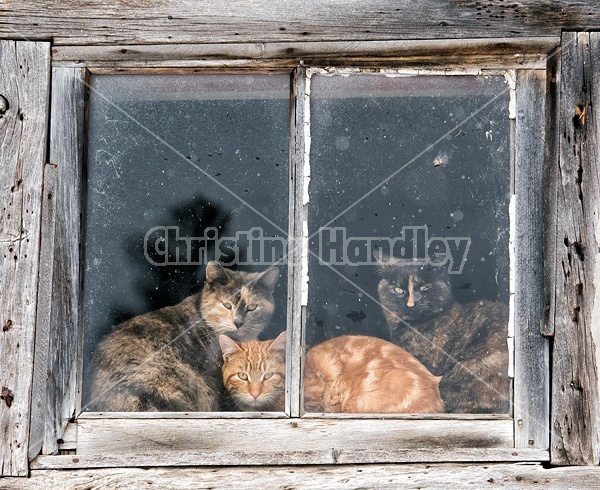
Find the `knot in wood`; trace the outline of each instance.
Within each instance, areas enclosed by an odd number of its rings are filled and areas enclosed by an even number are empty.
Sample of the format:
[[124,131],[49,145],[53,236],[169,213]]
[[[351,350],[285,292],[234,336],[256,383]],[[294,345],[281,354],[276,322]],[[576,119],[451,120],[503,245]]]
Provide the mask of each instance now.
[[12,404],[14,397],[11,391],[6,387],[2,387],[0,394],[0,399],[4,400],[5,404],[6,404],[7,408],[10,408]]
[[0,94],[0,115],[2,115],[7,112],[9,108],[9,104],[7,98]]

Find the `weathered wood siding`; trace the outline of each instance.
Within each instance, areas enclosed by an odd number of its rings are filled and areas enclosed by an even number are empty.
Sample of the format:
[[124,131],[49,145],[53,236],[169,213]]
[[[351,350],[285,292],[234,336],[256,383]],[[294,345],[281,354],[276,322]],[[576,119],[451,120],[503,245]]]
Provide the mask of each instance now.
[[59,67],[52,70],[52,93],[50,123],[50,162],[47,171],[55,174],[56,186],[53,199],[55,213],[48,216],[41,231],[46,234],[44,243],[44,255],[40,271],[38,324],[36,334],[37,357],[35,369],[32,405],[32,417],[33,421],[29,454],[32,459],[42,449],[44,454],[55,453],[58,448],[57,440],[62,437],[67,421],[75,415],[79,392],[77,382],[81,359],[82,331],[80,325],[80,269],[82,206],[82,181],[84,146],[85,81],[86,69]]
[[[600,413],[598,368],[600,333],[600,181],[598,164],[600,33],[600,9],[597,0],[513,0],[457,0],[399,2],[395,0],[324,0],[319,2],[186,0],[53,1],[21,2],[7,0],[0,7],[0,40],[0,53],[0,310],[3,329],[0,347],[0,458],[2,475],[27,475],[29,455],[57,450],[57,441],[77,401],[75,364],[79,354],[78,302],[83,99],[81,59],[97,70],[233,67],[279,69],[299,63],[365,65],[376,59],[383,64],[542,68],[559,35],[563,34],[561,51],[550,57],[546,100],[539,95],[544,78],[532,73],[519,75],[522,114],[517,116],[517,179],[524,189],[545,186],[544,195],[522,194],[526,210],[517,225],[538,227],[532,218],[543,208],[544,255],[540,257],[540,234],[521,234],[518,242],[531,251],[533,261],[519,264],[526,289],[519,305],[521,343],[516,351],[517,370],[528,374],[514,385],[521,405],[515,407],[515,433],[511,421],[495,422],[486,437],[501,440],[503,445],[452,450],[457,460],[541,457],[548,437],[546,426],[534,422],[546,416],[548,394],[543,387],[528,397],[527,384],[544,383],[547,345],[537,332],[553,336],[550,447],[554,464],[598,464],[600,460]],[[292,486],[309,482],[319,488],[424,486],[446,488],[454,483],[480,485],[499,483],[522,487],[542,483],[548,488],[600,486],[597,471],[576,468],[545,470],[538,465],[340,466],[293,468],[131,469],[59,472],[42,469],[54,467],[159,465],[166,440],[152,440],[143,422],[81,421],[80,455],[37,458],[31,480],[4,479],[0,484],[11,488],[50,487],[78,488],[91,482],[99,488],[112,488],[125,478],[141,488],[154,482],[166,486],[201,481],[207,486],[247,488]],[[361,463],[360,448],[385,460],[440,461],[450,456],[447,448],[424,449],[424,439],[455,431],[452,424],[428,423],[403,432],[398,449],[381,448],[365,434],[362,420],[350,431],[326,431],[336,445],[348,440],[358,448],[348,452],[313,445],[320,430],[316,422],[304,421],[281,432],[299,445],[298,463]],[[171,453],[171,464],[236,463],[232,451],[185,453],[205,435],[168,421],[175,428],[177,453]],[[48,170],[45,182],[56,187],[56,204],[48,203],[52,189],[43,190],[49,96],[50,38],[56,65],[52,129],[51,160],[59,166]],[[294,464],[292,450],[280,454],[273,450],[261,462]],[[258,459],[255,431],[245,435],[247,451]],[[535,129],[544,119],[549,125],[544,149]],[[292,413],[298,415],[300,394],[288,387],[293,399]],[[60,251],[57,257],[39,257],[48,250]],[[297,323],[302,311],[294,308],[291,315]],[[481,434],[474,431],[470,440],[481,443]],[[234,446],[237,434],[229,434],[227,444]],[[223,441],[212,435],[214,445],[222,449]],[[545,301],[540,301],[543,268]],[[130,450],[147,451],[137,460]],[[297,141],[293,151],[302,152],[303,141]],[[390,424],[410,427],[409,420]],[[545,168],[539,171],[543,148]],[[302,104],[295,105],[300,121]],[[506,453],[512,441],[517,448]],[[35,345],[36,321],[40,326]]]
[[33,463],[34,467],[57,464],[76,468],[84,465],[105,466],[109,460],[113,466],[233,465],[246,463],[254,465],[355,463],[370,462],[477,460],[493,461],[544,460],[548,458],[547,451],[528,452],[513,449],[513,424],[511,419],[497,420],[421,420],[307,419],[248,419],[244,420],[202,419],[157,419],[153,421],[160,429],[160,434],[149,433],[148,428],[151,421],[122,414],[124,418],[92,418],[82,417],[78,420],[77,449],[77,462],[55,456],[39,457]]
[[46,488],[50,489],[79,490],[83,489],[110,490],[118,488],[153,489],[157,488],[180,489],[198,488],[219,490],[240,489],[252,489],[272,490],[309,488],[324,490],[375,489],[434,489],[445,490],[449,488],[498,488],[560,490],[572,488],[583,489],[600,488],[600,469],[573,467],[546,469],[539,464],[489,464],[482,465],[456,464],[414,465],[367,465],[284,467],[194,468],[115,468],[73,471],[33,470],[30,479],[19,479],[13,478],[0,482],[0,489],[20,490]]
[[46,163],[44,170],[41,228],[41,241],[39,271],[37,312],[35,335],[35,358],[33,374],[30,417],[31,421],[28,446],[29,460],[39,454],[43,444],[46,422],[47,405],[46,390],[48,375],[48,359],[51,354],[50,349],[51,316],[53,297],[52,290],[53,280],[56,201],[56,188],[58,176],[58,170],[56,165]]
[[46,43],[0,41],[0,272],[0,323],[2,327],[0,346],[0,388],[2,392],[0,402],[0,475],[26,475],[28,470],[28,440],[30,424],[30,408],[34,354],[34,340],[37,300],[38,264],[39,260],[42,187],[46,150],[47,117],[49,97],[50,44]]
[[542,221],[544,150],[545,126],[546,72],[537,70],[517,71],[517,80],[515,162],[515,259],[514,269],[516,289],[514,310],[515,338],[514,418],[515,446],[519,448],[549,448],[549,342],[542,336],[541,327],[544,317],[543,244]]
[[192,0],[121,0],[117,2],[72,0],[55,1],[39,0],[34,2],[5,1],[0,24],[0,37],[42,39],[53,38],[55,44],[103,44],[200,43],[312,41],[316,40],[339,41],[535,36],[560,35],[562,29],[600,28],[600,14],[596,0],[556,0],[550,1],[504,0],[415,0],[402,2],[395,0],[323,0],[316,2],[295,2],[267,0],[231,0],[225,4],[219,0],[196,1]]
[[598,138],[600,111],[600,35],[596,33],[565,33],[562,39],[559,132],[560,154],[557,183],[557,218],[554,326],[554,343],[552,375],[551,461],[556,464],[598,464],[600,459],[600,411],[596,346],[599,341],[600,319],[599,311],[600,267],[600,180]]

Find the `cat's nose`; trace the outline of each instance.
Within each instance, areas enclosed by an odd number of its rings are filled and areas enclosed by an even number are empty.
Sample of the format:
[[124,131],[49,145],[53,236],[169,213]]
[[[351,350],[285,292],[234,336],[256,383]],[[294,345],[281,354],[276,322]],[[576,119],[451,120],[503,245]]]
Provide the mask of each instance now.
[[242,314],[238,313],[236,313],[234,320],[235,327],[239,329],[243,324],[244,322],[244,317]]
[[250,387],[249,392],[252,397],[256,400],[260,395],[261,394],[261,390],[259,386],[255,386],[257,387]]

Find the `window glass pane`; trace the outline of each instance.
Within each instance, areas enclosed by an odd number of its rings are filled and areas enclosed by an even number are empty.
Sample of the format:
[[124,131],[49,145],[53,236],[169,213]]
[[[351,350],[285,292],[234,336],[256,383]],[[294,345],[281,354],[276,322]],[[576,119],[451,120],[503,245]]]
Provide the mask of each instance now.
[[[251,277],[240,273],[262,273],[283,256],[288,224],[289,75],[262,75],[92,76],[90,98],[85,235],[84,321],[85,326],[83,410],[167,410],[200,411],[233,408],[230,403],[219,403],[224,397],[219,363],[223,357],[216,333],[226,333],[234,340],[273,339],[286,327],[287,267]],[[203,289],[208,261],[217,259],[226,269],[215,266],[210,270],[212,293],[200,306],[199,298],[161,314],[147,313],[176,304]],[[126,330],[121,324],[130,321]]]
[[509,413],[507,330],[508,321],[510,158],[509,86],[503,76],[390,76],[359,74],[348,76],[314,75],[311,82],[311,137],[308,227],[310,237],[308,311],[306,329],[305,406],[307,411]]

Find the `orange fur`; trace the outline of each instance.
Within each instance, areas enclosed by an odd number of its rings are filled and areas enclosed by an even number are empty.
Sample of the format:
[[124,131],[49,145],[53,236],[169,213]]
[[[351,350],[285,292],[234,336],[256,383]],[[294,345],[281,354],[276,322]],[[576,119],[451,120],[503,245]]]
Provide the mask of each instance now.
[[439,393],[438,385],[441,378],[432,375],[418,360],[403,349],[391,343],[378,338],[358,335],[337,337],[317,345],[307,352],[305,360],[305,410],[313,412],[363,413],[438,413],[444,411],[444,405]]
[[223,364],[222,369],[224,385],[228,392],[235,407],[243,411],[283,411],[285,398],[285,332],[273,340],[261,341],[236,342],[225,335],[219,336],[219,341],[223,354]]
[[[319,344],[308,351],[305,358],[304,385],[305,409],[310,412],[365,413],[436,413],[445,412],[438,386],[441,378],[434,376],[414,357],[400,347],[378,338],[365,336],[342,336]],[[224,360],[223,369],[224,384],[237,409],[247,411],[284,410],[285,360],[284,354],[285,332],[276,339],[267,341],[235,342],[224,335],[219,338]],[[263,380],[265,372],[271,374],[268,380]]]

